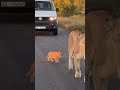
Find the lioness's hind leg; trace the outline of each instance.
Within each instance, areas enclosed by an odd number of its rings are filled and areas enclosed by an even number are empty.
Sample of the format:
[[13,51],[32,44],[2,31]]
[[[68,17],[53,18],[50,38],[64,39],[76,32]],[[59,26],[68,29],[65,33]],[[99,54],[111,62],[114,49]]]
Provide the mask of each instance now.
[[80,60],[75,58],[74,60],[75,70],[75,78],[80,78],[81,76],[80,64]]

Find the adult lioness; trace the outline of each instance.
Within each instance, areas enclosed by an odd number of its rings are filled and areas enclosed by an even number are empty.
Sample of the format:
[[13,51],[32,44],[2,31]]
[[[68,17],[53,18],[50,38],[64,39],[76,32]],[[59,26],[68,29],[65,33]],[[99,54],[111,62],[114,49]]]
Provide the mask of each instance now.
[[68,66],[69,70],[73,69],[73,63],[72,58],[74,58],[75,73],[75,78],[77,78],[81,77],[80,62],[81,58],[84,57],[85,59],[85,34],[80,33],[77,29],[76,31],[72,31],[69,36],[68,43],[68,48],[69,60],[68,61],[69,65]]
[[116,77],[120,78],[120,55],[118,55],[120,52],[120,19],[113,19],[111,15],[108,12],[100,10],[101,11],[95,11],[91,12],[86,15],[86,50],[86,62],[85,66],[86,66],[85,72],[86,76],[86,90],[88,90],[88,83],[87,79],[90,72],[94,73],[93,74],[93,79],[94,89],[91,90],[107,90],[108,79],[112,79],[112,78]]

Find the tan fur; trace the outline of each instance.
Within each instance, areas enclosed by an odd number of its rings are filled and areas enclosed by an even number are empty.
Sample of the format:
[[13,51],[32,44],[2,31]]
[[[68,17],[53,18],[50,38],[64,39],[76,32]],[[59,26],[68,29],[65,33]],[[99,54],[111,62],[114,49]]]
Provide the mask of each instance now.
[[68,43],[68,48],[69,60],[68,61],[69,65],[68,66],[69,70],[72,70],[73,68],[73,63],[72,58],[74,58],[75,73],[75,78],[77,78],[81,77],[80,62],[81,58],[84,57],[85,59],[85,35],[80,33],[77,29],[76,31],[72,31],[69,36]]
[[59,58],[62,58],[62,52],[60,51],[55,51],[53,52],[49,52],[47,56],[47,61],[56,62],[54,63],[59,63]]
[[35,80],[35,62],[33,62],[27,73],[24,75],[28,78],[29,78],[31,83],[33,83]]
[[[120,55],[118,55],[120,52],[120,20],[116,19],[111,19],[109,20],[110,16],[112,18],[109,14],[108,12],[104,11],[95,11],[88,13],[86,17],[86,49],[86,65],[85,63],[86,68],[85,71],[86,77],[87,79],[90,72],[94,73],[93,74],[93,78],[94,90],[107,90],[107,82],[110,77],[111,79],[116,76],[119,77],[120,77]],[[87,83],[88,83],[86,78],[86,89],[87,90],[88,90],[88,86]]]

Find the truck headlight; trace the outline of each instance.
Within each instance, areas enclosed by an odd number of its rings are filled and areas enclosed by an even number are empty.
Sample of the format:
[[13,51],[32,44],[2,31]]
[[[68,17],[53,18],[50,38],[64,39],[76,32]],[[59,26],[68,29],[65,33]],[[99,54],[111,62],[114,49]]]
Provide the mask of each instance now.
[[57,19],[57,17],[51,17],[49,18],[51,22],[52,21],[53,21]]

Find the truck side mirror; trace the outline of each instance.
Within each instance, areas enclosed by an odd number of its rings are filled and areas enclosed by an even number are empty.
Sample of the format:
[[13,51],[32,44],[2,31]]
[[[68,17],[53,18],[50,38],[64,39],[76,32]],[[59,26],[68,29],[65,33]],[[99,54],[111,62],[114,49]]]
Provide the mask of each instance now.
[[56,8],[56,12],[59,12],[59,8]]

